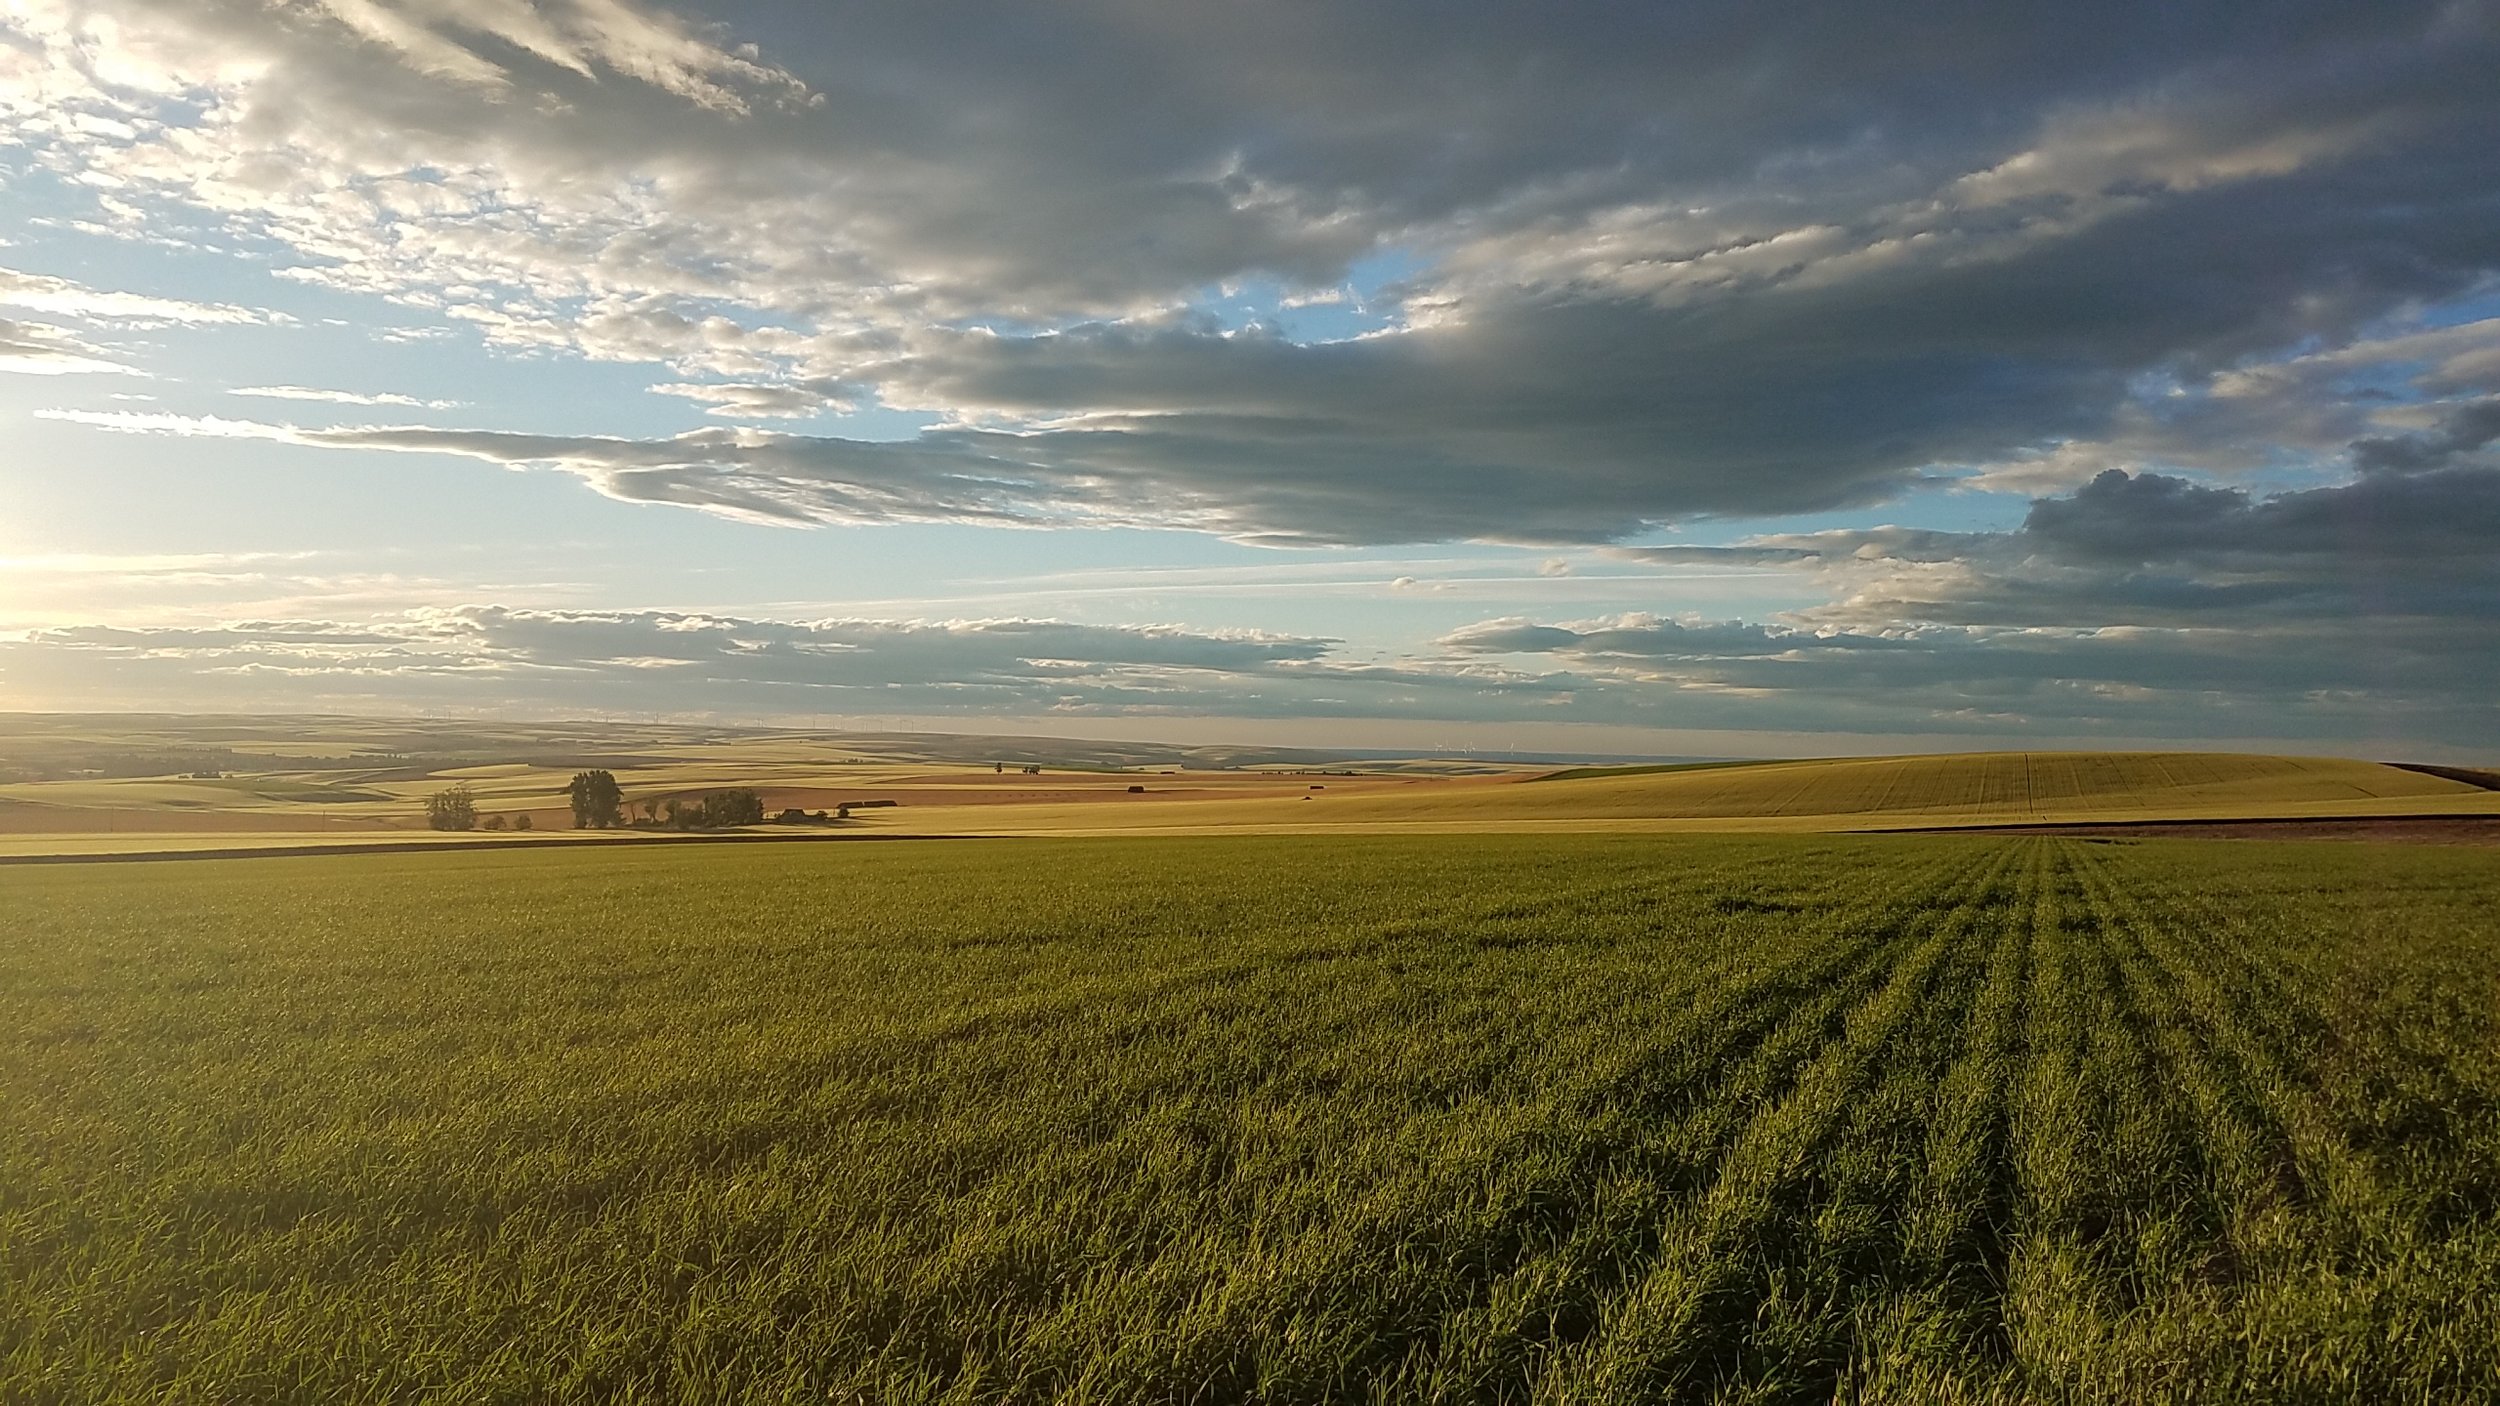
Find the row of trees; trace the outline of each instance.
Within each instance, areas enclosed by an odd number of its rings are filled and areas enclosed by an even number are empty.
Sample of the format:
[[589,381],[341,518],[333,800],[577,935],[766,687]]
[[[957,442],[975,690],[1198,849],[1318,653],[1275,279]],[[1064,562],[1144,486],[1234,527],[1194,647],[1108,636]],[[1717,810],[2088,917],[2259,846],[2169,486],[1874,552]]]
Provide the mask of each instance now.
[[[742,788],[712,793],[691,801],[672,798],[660,803],[645,803],[641,819],[629,819],[622,791],[611,771],[591,770],[575,774],[566,788],[575,829],[602,829],[629,826],[687,830],[724,828],[762,823],[765,818],[763,797],[754,790]],[[426,798],[426,821],[431,829],[449,831],[506,828],[503,816],[479,817],[474,792],[467,783],[458,783]],[[510,822],[512,829],[532,829],[532,818],[524,812]]]
[[692,801],[671,798],[661,802],[644,802],[640,820],[628,818],[623,794],[612,773],[601,769],[576,773],[567,788],[577,828],[658,827],[682,830],[724,828],[761,823],[764,819],[764,804],[759,792],[742,788],[712,793]]
[[665,802],[657,821],[669,828],[683,830],[724,828],[762,823],[765,817],[762,797],[755,791],[743,788],[708,794],[689,804],[672,799]]

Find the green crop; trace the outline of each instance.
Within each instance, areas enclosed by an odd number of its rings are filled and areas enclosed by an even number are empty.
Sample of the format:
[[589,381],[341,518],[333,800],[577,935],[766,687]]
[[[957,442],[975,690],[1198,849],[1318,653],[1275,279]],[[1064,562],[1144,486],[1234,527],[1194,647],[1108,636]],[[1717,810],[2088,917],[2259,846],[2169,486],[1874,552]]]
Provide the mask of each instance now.
[[2489,1400],[2500,1394],[2500,856],[2468,850],[2034,838],[1581,836],[973,842],[457,853],[0,869],[0,1400],[19,1401],[1547,1402]]

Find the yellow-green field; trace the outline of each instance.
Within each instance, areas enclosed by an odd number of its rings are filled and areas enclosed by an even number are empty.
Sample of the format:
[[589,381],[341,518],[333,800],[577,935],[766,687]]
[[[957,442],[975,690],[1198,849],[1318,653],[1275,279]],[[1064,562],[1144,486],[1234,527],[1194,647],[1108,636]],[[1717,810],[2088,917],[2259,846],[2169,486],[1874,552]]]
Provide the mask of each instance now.
[[[620,738],[255,729],[204,740],[199,725],[29,744],[0,788],[0,859],[0,916],[0,1401],[1442,1402],[2011,1402],[2500,1400],[2499,1090],[2492,1026],[2500,852],[1898,831],[2255,816],[2419,816],[2500,817],[2500,792],[2370,761],[2221,754],[2012,753],[1571,770],[1119,751],[980,765],[977,739],[838,739],[653,729]],[[559,788],[586,767],[614,770],[632,808],[742,785],[780,809],[890,799],[849,821],[711,836],[570,829]],[[425,797],[457,784],[537,830],[444,835],[417,828]],[[100,864],[112,856],[325,848],[425,850]]]
[[17,869],[0,878],[0,1401],[14,1403],[467,1402],[1458,1404],[2444,1403],[2500,1400],[2499,854],[2468,849],[1922,836],[1267,836],[541,849]]

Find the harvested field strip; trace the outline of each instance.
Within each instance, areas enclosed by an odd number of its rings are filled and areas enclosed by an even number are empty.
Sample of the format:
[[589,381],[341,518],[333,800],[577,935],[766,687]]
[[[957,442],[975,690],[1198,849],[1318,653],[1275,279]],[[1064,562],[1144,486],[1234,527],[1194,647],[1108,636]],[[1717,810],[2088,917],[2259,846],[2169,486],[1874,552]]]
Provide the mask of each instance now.
[[1923,837],[1894,839],[1194,841],[421,855],[12,873],[0,911],[0,1398],[34,1400],[412,1399],[1534,1401],[2485,1399],[2498,1391],[2500,965],[2487,920],[2500,867],[2477,853]]

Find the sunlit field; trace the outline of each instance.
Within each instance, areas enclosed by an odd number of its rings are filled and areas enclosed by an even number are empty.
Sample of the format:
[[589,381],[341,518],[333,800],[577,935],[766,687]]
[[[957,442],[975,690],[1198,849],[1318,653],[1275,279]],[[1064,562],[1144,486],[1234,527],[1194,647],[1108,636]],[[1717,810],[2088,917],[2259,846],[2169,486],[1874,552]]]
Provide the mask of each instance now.
[[1038,804],[995,810],[960,808],[899,811],[886,823],[929,829],[1005,833],[1176,831],[1398,830],[1410,832],[1537,829],[1813,832],[2265,816],[2302,817],[2500,813],[2500,794],[2475,784],[2360,760],[2232,754],[2018,752],[1769,762],[1670,768],[1589,769],[1493,779],[1419,780],[1301,790],[1285,797],[1213,798],[1194,804],[1099,806]]
[[1427,1401],[2478,1400],[2500,1393],[2499,853],[2469,849],[1950,837],[1558,836],[1039,840],[425,853],[0,869],[0,1399],[14,1401]]

